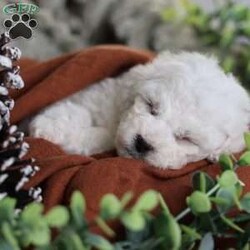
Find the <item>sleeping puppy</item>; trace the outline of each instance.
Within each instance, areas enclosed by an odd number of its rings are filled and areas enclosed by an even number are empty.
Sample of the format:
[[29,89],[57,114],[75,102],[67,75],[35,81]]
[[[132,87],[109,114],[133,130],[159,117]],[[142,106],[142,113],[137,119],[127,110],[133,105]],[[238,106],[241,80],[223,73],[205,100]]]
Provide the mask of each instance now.
[[30,123],[29,130],[31,136],[44,138],[59,145],[67,152],[85,155],[90,155],[110,150],[116,148],[119,155],[132,158],[141,159],[156,167],[178,169],[188,163],[203,159],[217,159],[221,153],[230,153],[242,151],[244,147],[243,133],[248,131],[250,122],[250,98],[246,92],[232,75],[224,73],[215,59],[196,53],[185,52],[178,54],[165,53],[161,54],[150,63],[137,66],[117,78],[109,78],[99,82],[59,102],[48,107],[35,116]]

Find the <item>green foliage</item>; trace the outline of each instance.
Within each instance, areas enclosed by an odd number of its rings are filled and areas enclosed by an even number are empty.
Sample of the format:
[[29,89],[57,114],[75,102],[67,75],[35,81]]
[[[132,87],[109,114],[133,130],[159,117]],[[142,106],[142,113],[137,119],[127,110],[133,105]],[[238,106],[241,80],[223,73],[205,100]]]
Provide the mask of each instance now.
[[218,180],[219,185],[222,187],[227,187],[234,186],[237,182],[238,184],[238,178],[236,174],[233,170],[228,170],[224,171]]
[[187,203],[191,210],[194,214],[206,213],[210,211],[211,209],[211,203],[208,196],[204,193],[200,191],[194,191],[191,196],[187,197]]
[[245,194],[241,200],[241,205],[242,209],[248,213],[250,213],[250,193],[246,193],[248,194]]
[[233,72],[248,89],[250,89],[250,63],[249,59],[250,53],[250,9],[248,6],[238,3],[233,3],[225,0],[226,4],[218,6],[214,11],[209,12],[203,9],[190,0],[179,0],[183,11],[178,11],[172,8],[168,8],[162,12],[163,19],[168,22],[180,22],[191,27],[203,45],[214,53],[219,57],[222,66],[226,72]]
[[248,150],[250,150],[250,133],[245,133],[244,136],[245,143]]
[[241,156],[238,164],[241,166],[248,165],[250,164],[250,151],[245,152],[242,156]]
[[171,214],[167,214],[163,212],[158,215],[158,216],[155,220],[155,230],[156,236],[163,240],[162,241],[159,246],[158,249],[162,249],[162,250],[166,249],[173,250],[177,250],[180,248],[181,244],[181,230],[179,225]]
[[116,196],[112,194],[107,194],[102,198],[100,206],[101,212],[101,217],[105,219],[111,219],[115,218],[121,213],[122,207],[120,202]]
[[[175,217],[170,211],[161,194],[153,190],[149,190],[143,193],[136,201],[132,203],[133,196],[131,192],[126,193],[120,199],[112,194],[107,194],[100,200],[100,210],[96,217],[91,220],[86,219],[86,203],[84,197],[78,190],[73,193],[69,206],[57,206],[44,214],[43,204],[35,203],[28,204],[25,209],[19,212],[15,211],[16,201],[7,197],[0,201],[0,249],[17,250],[32,247],[38,250],[65,250],[89,250],[93,249],[108,250],[165,250],[194,249],[207,250],[216,248],[216,239],[232,238],[237,244],[237,249],[249,249],[250,243],[250,193],[242,194],[244,185],[237,175],[237,168],[249,165],[249,150],[237,160],[232,156],[222,155],[219,160],[222,172],[215,178],[201,171],[195,172],[191,181],[194,191],[186,198],[187,208]],[[116,236],[116,232],[110,227],[110,222],[115,220],[125,227],[125,235],[122,241],[108,241]],[[92,229],[98,227],[102,231],[101,235],[93,233]],[[245,133],[245,139],[248,150],[250,133]],[[156,216],[150,212],[158,207]],[[55,228],[57,233],[54,237],[51,236]],[[189,214],[191,220],[183,220]]]
[[156,207],[158,203],[158,193],[156,191],[152,190],[148,190],[143,194],[141,196],[137,201],[133,208],[133,210],[139,211],[143,210],[146,211],[150,211]]
[[142,214],[138,211],[134,211],[130,212],[124,212],[121,218],[123,224],[128,228],[133,231],[140,231],[144,228],[146,224],[143,214]]
[[59,206],[55,207],[54,208],[54,209],[50,211],[46,214],[45,218],[49,226],[54,227],[60,228],[66,225],[68,225],[67,224],[69,220],[69,215],[68,211],[65,207]]
[[193,188],[202,192],[206,192],[213,188],[215,184],[215,182],[210,176],[203,172],[199,171],[197,172],[195,172],[192,179]]
[[233,162],[230,156],[225,154],[222,154],[219,158],[219,162],[220,164],[224,171],[225,170],[232,170],[233,168]]

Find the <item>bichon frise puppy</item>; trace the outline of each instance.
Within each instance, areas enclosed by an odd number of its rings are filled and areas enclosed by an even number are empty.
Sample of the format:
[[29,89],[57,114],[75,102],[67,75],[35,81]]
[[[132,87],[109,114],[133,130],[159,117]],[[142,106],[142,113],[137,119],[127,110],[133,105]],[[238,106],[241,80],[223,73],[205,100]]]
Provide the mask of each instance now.
[[144,160],[154,166],[164,168],[178,169],[188,163],[207,158],[208,159],[216,158],[222,153],[230,153],[242,151],[244,147],[243,133],[249,129],[250,119],[250,99],[246,91],[242,88],[231,74],[225,74],[219,66],[215,59],[196,53],[185,52],[178,54],[173,54],[165,52],[156,57],[151,63],[137,66],[117,78],[109,78],[95,84],[45,109],[34,117],[30,125],[30,134],[35,137],[42,137],[59,145],[67,152],[85,155],[91,155],[116,148],[119,155]]

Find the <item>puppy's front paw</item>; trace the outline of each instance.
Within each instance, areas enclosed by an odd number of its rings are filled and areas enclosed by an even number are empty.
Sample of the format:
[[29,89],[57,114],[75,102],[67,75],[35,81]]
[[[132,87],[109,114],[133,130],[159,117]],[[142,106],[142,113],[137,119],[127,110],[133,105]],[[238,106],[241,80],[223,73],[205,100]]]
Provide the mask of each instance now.
[[46,117],[42,116],[40,117],[38,117],[31,122],[29,126],[29,132],[30,136],[38,138],[42,138],[52,142],[58,144],[63,140],[63,129],[61,125],[56,122]]

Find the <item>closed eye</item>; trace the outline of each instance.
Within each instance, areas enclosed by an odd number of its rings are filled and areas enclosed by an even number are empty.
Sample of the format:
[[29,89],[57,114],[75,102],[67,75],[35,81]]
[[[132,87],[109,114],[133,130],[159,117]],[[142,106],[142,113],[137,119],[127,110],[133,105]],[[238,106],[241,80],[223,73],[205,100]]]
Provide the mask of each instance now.
[[198,143],[192,138],[188,135],[187,134],[189,133],[185,133],[183,134],[175,134],[175,137],[177,141],[182,142],[193,144],[197,146],[198,146]]
[[148,99],[146,99],[146,104],[151,115],[156,116],[159,114],[159,110],[157,109],[159,109],[158,104],[154,103],[152,100]]

